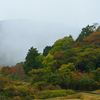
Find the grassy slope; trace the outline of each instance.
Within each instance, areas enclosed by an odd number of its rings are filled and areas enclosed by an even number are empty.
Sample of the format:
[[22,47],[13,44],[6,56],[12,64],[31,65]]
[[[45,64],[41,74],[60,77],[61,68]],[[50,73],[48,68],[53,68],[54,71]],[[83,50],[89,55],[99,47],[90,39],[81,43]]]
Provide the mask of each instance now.
[[[59,97],[46,99],[41,99],[44,100],[100,100],[100,95],[92,94],[81,92],[79,93],[70,95],[66,97]],[[93,92],[98,93],[98,91],[100,92],[100,90],[98,90],[97,91],[93,91]],[[40,99],[33,99],[36,100],[42,100]]]

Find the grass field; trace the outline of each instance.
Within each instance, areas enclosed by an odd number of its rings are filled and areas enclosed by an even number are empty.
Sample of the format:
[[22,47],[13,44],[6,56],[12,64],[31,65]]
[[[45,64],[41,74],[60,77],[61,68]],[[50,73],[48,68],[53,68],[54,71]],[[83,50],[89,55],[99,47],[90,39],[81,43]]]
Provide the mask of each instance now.
[[[36,100],[100,100],[100,95],[87,93],[81,92],[80,93],[74,94],[64,97],[58,97],[46,99],[33,99]],[[99,93],[100,93],[100,90],[97,90],[95,91],[92,92]]]

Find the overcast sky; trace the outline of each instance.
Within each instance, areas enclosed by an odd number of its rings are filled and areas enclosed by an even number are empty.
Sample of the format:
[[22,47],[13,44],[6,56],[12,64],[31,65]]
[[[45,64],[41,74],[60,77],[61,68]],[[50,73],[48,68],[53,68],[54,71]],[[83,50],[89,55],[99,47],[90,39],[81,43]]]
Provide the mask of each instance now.
[[34,46],[42,53],[45,46],[52,46],[55,41],[71,34],[75,40],[80,33],[82,28],[87,26],[89,23],[89,25],[93,25],[93,23],[100,23],[100,0],[0,0],[0,66],[3,65],[7,65],[16,64],[17,62],[24,61],[29,48],[32,46]]
[[30,19],[38,21],[48,22],[53,23],[51,22],[63,23],[69,26],[76,28],[81,28],[89,24],[92,24],[97,22],[100,23],[100,0],[0,0],[0,20],[18,19]]

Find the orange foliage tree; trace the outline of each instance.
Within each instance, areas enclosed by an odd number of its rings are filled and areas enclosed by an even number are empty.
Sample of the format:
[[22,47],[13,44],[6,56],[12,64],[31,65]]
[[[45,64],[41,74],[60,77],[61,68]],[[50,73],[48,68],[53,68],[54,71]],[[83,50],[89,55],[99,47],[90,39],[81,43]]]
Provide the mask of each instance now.
[[8,67],[10,66],[5,66],[1,68],[1,73],[11,74],[18,75],[16,74],[23,75],[24,75],[24,71],[22,66],[16,66]]
[[71,46],[71,48],[76,47],[77,47],[85,45],[100,45],[100,32],[96,32],[98,31],[94,32],[88,36],[83,38],[82,41],[80,41],[74,42]]

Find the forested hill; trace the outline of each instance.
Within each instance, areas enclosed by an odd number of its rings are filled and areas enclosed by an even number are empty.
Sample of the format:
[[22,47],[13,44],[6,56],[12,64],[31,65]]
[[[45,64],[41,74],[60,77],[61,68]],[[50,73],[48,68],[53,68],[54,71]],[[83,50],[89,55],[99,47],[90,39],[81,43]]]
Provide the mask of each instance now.
[[[29,71],[36,68],[37,69],[41,66],[40,68],[44,66],[45,68],[49,68],[54,72],[60,68],[61,68],[61,66],[70,64],[70,63],[74,65],[77,70],[84,71],[88,72],[97,69],[99,66],[100,68],[100,40],[100,26],[96,27],[95,25],[89,26],[89,25],[82,29],[82,30],[75,42],[71,35],[67,37],[67,36],[63,38],[56,40],[52,46],[47,46],[44,48],[43,55],[37,54],[39,55],[35,58],[34,56],[32,59],[31,55],[31,53],[34,54],[34,52],[37,53],[38,51],[33,48],[29,49],[29,51],[26,57],[25,66],[26,74],[28,74],[28,70]],[[30,70],[28,67],[26,66],[30,66],[30,67]],[[29,62],[29,58],[31,57],[30,61]],[[30,62],[31,61],[32,64],[30,65]],[[32,60],[33,59],[34,59],[33,63]],[[49,64],[50,62],[50,66]]]
[[[38,48],[31,47],[28,51],[24,62],[17,63],[16,66],[9,67],[9,66],[4,67],[6,66],[0,68],[1,80],[2,85],[1,83],[0,89],[6,93],[6,96],[10,96],[7,94],[11,93],[14,94],[11,96],[19,95],[20,93],[24,93],[24,98],[28,95],[28,98],[36,98],[43,99],[50,97],[60,96],[64,96],[68,95],[66,93],[74,93],[72,90],[68,92],[65,93],[66,89],[81,90],[89,91],[91,90],[100,89],[100,26],[96,27],[95,25],[89,26],[89,25],[82,29],[82,30],[76,40],[75,41],[71,35],[61,38],[57,40],[50,46],[46,46],[43,51],[43,54],[39,53],[37,49]],[[32,84],[29,84],[25,83],[27,88],[24,87],[23,90],[17,89],[18,93],[16,94],[12,92],[7,92],[8,90],[11,91],[11,90],[16,91],[16,88],[11,86],[10,88],[6,87],[9,82],[9,80],[4,78],[3,80],[2,76],[15,80],[27,81]],[[60,92],[63,91],[60,89],[64,89],[64,92]],[[22,91],[26,90],[27,90],[25,93]],[[32,90],[29,89],[32,88]],[[48,95],[47,93],[48,90]]]
[[[71,35],[60,39],[56,40],[52,46],[47,46],[44,48],[43,55],[38,53],[37,49],[33,47],[30,48],[28,52],[24,63],[23,66],[26,75],[32,75],[30,76],[36,75],[36,77],[34,76],[32,83],[33,84],[37,83],[38,82],[43,82],[45,79],[47,84],[59,85],[63,88],[80,89],[88,90],[99,88],[100,76],[100,72],[99,74],[100,68],[100,30],[100,26],[97,27],[93,25],[91,26],[87,25],[89,26],[84,27],[76,40],[73,39]],[[96,83],[94,82],[97,82],[97,88],[95,85]],[[41,78],[41,79],[39,78],[40,76]],[[77,85],[81,84],[80,85],[80,86]],[[91,88],[89,87],[90,85],[91,87]],[[32,56],[33,55],[35,56]]]

